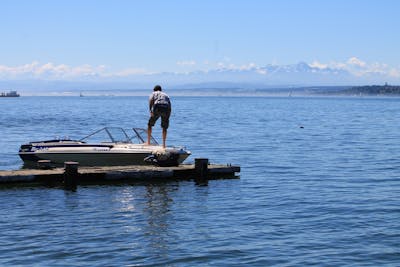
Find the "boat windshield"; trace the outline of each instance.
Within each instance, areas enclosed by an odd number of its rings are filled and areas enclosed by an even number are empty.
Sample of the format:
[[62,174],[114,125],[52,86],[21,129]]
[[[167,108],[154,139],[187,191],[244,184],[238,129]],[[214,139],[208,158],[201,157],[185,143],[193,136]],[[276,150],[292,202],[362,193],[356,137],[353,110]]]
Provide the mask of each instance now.
[[[147,130],[142,128],[132,128],[134,135],[129,139],[134,143],[140,143],[138,144],[146,143],[147,141]],[[158,143],[151,135],[150,142],[150,143],[154,145],[158,145]]]
[[[142,144],[147,142],[147,130],[140,128],[132,128],[133,132],[133,136],[129,136],[126,131],[122,128],[118,127],[106,127],[92,133],[85,137],[79,141],[94,143],[110,143],[108,142],[117,143],[131,143]],[[158,145],[158,142],[151,136],[151,144]]]
[[130,143],[130,139],[129,137],[123,129],[118,127],[106,127],[96,131],[89,135],[81,139],[79,141],[98,143],[110,142],[115,143]]

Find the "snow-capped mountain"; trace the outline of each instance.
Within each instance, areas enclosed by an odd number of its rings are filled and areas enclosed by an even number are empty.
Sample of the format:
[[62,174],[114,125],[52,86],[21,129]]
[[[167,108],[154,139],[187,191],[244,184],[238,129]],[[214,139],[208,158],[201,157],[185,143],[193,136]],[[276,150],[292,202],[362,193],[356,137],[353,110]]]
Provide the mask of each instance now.
[[244,83],[269,86],[298,85],[346,85],[356,83],[352,74],[345,70],[339,69],[313,67],[306,63],[302,62],[301,63],[290,65],[268,65],[261,67],[241,68],[221,68],[209,71],[199,71],[182,74],[183,73],[166,73],[150,75],[146,77],[146,81],[162,81],[171,85],[177,85],[189,83],[219,83],[224,82],[246,84]]
[[301,62],[297,64],[285,65],[272,65],[243,67],[219,68],[206,71],[195,71],[182,73],[172,72],[167,72],[143,74],[132,74],[123,76],[99,73],[94,72],[84,76],[67,77],[63,76],[58,76],[50,71],[46,76],[36,76],[25,71],[23,76],[9,79],[5,76],[0,76],[0,87],[17,90],[53,90],[57,91],[64,90],[114,90],[139,89],[150,88],[156,84],[161,84],[170,88],[186,89],[195,88],[253,88],[323,86],[341,86],[390,83],[394,84],[399,83],[400,79],[396,75],[392,76],[380,70],[361,68],[357,66],[353,69],[340,65],[336,67],[329,67],[325,65],[311,64]]

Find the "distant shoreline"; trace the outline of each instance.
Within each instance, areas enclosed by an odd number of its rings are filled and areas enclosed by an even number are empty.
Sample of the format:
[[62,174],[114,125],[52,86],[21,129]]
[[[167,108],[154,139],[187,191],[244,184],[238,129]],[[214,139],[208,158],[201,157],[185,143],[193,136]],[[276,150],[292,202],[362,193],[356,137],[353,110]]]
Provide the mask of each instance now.
[[[270,88],[196,88],[184,89],[168,88],[164,90],[171,96],[178,96],[199,97],[204,96],[227,97],[239,97],[243,96],[254,97],[330,97],[338,96],[353,97],[366,96],[379,97],[383,96],[388,97],[400,97],[400,86],[386,85],[348,86],[320,86],[298,87]],[[148,96],[152,89],[122,89],[111,89],[109,90],[78,90],[58,91],[42,90],[21,92],[21,96],[75,96],[79,97],[98,96],[108,97],[119,96]]]

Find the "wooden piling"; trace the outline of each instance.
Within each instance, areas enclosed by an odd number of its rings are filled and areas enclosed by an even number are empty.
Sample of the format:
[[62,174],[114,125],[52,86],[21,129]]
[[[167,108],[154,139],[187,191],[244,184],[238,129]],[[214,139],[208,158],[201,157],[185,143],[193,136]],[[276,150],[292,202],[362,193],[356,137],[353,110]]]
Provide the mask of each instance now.
[[208,168],[208,164],[209,160],[206,158],[196,158],[195,161],[195,172],[196,176],[195,179],[198,184],[202,184],[207,183]]
[[69,190],[76,190],[77,186],[79,173],[78,174],[78,169],[79,163],[77,162],[65,162],[64,165],[64,173],[63,177],[64,187]]
[[208,159],[206,158],[196,158],[195,161],[195,170],[197,175],[201,177],[206,177],[208,173]]

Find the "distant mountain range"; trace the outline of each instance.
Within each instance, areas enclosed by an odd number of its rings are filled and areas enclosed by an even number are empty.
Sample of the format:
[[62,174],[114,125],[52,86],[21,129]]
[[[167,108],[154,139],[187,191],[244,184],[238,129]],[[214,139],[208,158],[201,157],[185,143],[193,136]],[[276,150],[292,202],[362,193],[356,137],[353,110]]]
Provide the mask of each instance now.
[[177,87],[181,88],[188,87],[204,87],[211,88],[215,87],[222,88],[227,86],[234,87],[249,87],[256,88],[302,86],[340,86],[370,84],[383,84],[386,82],[394,83],[400,81],[395,77],[391,77],[379,70],[362,70],[361,68],[352,66],[356,70],[352,72],[344,68],[336,68],[313,66],[304,62],[297,63],[299,64],[285,65],[274,65],[270,64],[262,67],[223,68],[207,71],[197,71],[185,73],[175,73],[167,72],[137,77],[140,81],[147,83],[149,82],[160,81],[173,87]]
[[379,72],[369,72],[364,75],[357,75],[345,69],[313,66],[304,62],[291,65],[268,65],[261,67],[223,68],[207,71],[196,71],[184,73],[167,72],[124,76],[102,76],[98,74],[66,80],[53,77],[38,79],[33,78],[8,80],[3,77],[0,81],[0,91],[15,90],[24,93],[54,92],[105,91],[113,92],[131,90],[149,90],[156,84],[160,84],[171,90],[202,90],[223,89],[236,90],[292,91],[296,88],[323,88],[343,86],[347,88],[358,85],[369,84],[383,84],[387,82],[396,83],[391,78]]
[[166,72],[149,75],[144,75],[136,77],[139,82],[153,84],[155,80],[175,88],[249,88],[247,87],[256,88],[298,86],[323,85],[346,85],[355,83],[354,76],[347,71],[338,69],[312,67],[306,63],[302,62],[294,65],[269,65],[262,67],[256,67],[237,69],[223,68],[207,71],[197,71],[185,73],[176,73]]

